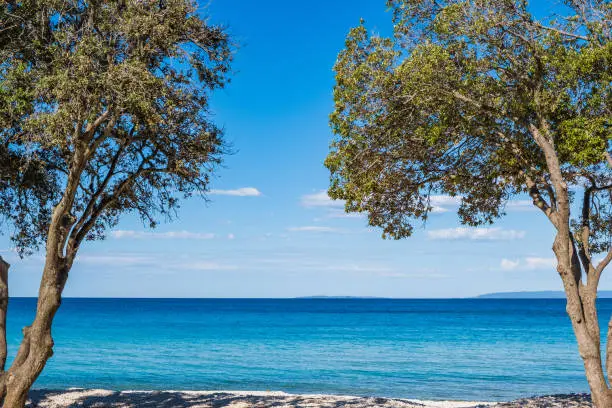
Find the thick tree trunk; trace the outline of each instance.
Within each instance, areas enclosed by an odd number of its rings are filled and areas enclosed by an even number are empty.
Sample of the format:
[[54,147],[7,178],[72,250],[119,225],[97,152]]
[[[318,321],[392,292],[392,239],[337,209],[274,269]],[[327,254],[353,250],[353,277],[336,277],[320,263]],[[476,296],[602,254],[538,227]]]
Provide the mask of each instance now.
[[555,245],[554,249],[558,262],[558,271],[562,278],[567,299],[566,310],[570,319],[576,338],[580,355],[583,360],[585,372],[591,393],[592,400],[595,407],[600,408],[612,408],[612,393],[606,381],[603,364],[600,345],[600,332],[597,319],[596,304],[597,287],[585,287],[572,271],[578,265],[570,265],[564,264],[563,259],[571,259],[571,255],[564,257],[560,255],[560,246]]
[[0,373],[4,372],[6,363],[7,353],[6,326],[6,318],[7,314],[9,293],[8,290],[8,272],[10,265],[7,263],[0,256]]
[[[584,265],[584,276],[577,252],[576,243],[572,234],[570,211],[570,196],[567,182],[563,175],[561,163],[554,145],[554,137],[546,120],[539,118],[537,125],[532,123],[528,125],[529,130],[544,155],[549,172],[554,192],[549,194],[550,207],[538,202],[537,193],[533,203],[543,210],[557,230],[553,248],[557,262],[557,270],[563,282],[567,301],[567,309],[577,341],[579,352],[584,362],[585,372],[591,392],[593,403],[597,408],[612,408],[612,391],[609,387],[604,374],[600,345],[600,332],[596,307],[596,300],[600,271],[595,270],[592,266]],[[584,202],[583,221],[588,221],[590,198],[587,194]],[[588,248],[588,233],[584,243]],[[587,283],[583,285],[583,277],[587,278]]]
[[47,361],[53,354],[53,342],[51,332],[52,321],[61,303],[61,296],[68,274],[68,269],[60,259],[52,259],[48,257],[43,274],[38,300],[36,315],[32,325],[23,329],[24,337],[15,359],[7,373],[5,381],[6,391],[3,408],[20,408],[24,406],[30,388],[42,371]]
[[593,404],[598,408],[612,408],[612,392],[609,388],[605,378],[599,341],[592,338],[587,331],[585,322],[575,304],[568,299],[567,311],[571,321],[577,341],[579,352],[584,364],[585,372],[591,393]]
[[612,317],[611,317],[608,324],[608,327],[606,343],[606,368],[608,380],[612,382]]

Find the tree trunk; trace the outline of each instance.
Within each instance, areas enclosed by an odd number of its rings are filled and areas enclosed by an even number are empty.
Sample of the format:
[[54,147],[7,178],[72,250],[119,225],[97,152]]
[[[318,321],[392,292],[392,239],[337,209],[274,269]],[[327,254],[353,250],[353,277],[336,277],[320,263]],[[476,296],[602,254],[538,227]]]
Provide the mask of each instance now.
[[575,307],[570,306],[570,301],[568,300],[567,312],[570,317],[578,345],[579,352],[584,364],[585,372],[591,393],[592,400],[595,407],[600,408],[612,408],[612,392],[609,388],[605,379],[599,342],[590,337],[586,331],[584,319],[579,316]]
[[606,343],[606,369],[609,382],[612,381],[612,317],[611,317],[608,324],[608,329]]
[[[582,357],[593,403],[598,408],[612,408],[612,391],[609,387],[604,374],[600,345],[600,331],[596,307],[597,288],[599,280],[599,273],[589,266],[585,266],[587,284],[583,285],[583,271],[577,254],[576,243],[572,234],[570,211],[570,196],[567,182],[561,170],[562,166],[554,146],[554,136],[547,121],[539,118],[539,127],[533,124],[528,125],[529,130],[544,155],[554,190],[554,194],[549,194],[553,209],[552,213],[544,211],[558,232],[552,248],[557,260],[557,270],[562,280],[567,300],[566,310],[570,318],[578,345],[579,352]],[[584,212],[588,209],[590,196],[586,196]],[[534,204],[543,210],[542,204],[538,206],[534,197]],[[583,244],[588,246],[588,238]],[[588,220],[588,212],[584,220]]]
[[4,382],[5,392],[3,408],[22,408],[26,401],[30,388],[42,371],[47,361],[53,354],[53,342],[51,332],[52,321],[61,303],[61,296],[68,274],[69,268],[61,258],[47,257],[39,292],[36,315],[32,325],[23,329],[24,337],[13,363],[6,373]]
[[603,366],[600,345],[600,334],[596,314],[596,288],[589,288],[583,285],[581,281],[576,280],[571,267],[563,264],[563,257],[559,255],[559,247],[555,245],[554,249],[558,262],[558,271],[562,278],[567,300],[566,310],[572,324],[578,346],[579,353],[583,361],[593,403],[596,408],[612,408],[612,392],[607,384]]
[[6,318],[7,314],[9,293],[8,290],[8,272],[10,265],[3,260],[0,255],[0,373],[4,372],[7,355],[6,325]]

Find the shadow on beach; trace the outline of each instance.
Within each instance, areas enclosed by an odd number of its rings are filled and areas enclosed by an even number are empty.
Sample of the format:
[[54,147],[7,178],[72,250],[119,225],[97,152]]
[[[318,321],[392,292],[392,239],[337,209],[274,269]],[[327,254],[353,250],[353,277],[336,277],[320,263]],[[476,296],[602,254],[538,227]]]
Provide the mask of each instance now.
[[293,395],[281,393],[201,392],[159,391],[126,391],[122,392],[103,390],[78,390],[57,391],[45,390],[31,390],[27,408],[99,407],[188,408],[241,408],[258,407],[291,408],[363,408],[367,407],[390,408],[543,408],[551,407],[570,408],[592,408],[589,394],[571,394],[528,398],[504,403],[490,403],[439,401],[416,401],[399,399],[318,395]]

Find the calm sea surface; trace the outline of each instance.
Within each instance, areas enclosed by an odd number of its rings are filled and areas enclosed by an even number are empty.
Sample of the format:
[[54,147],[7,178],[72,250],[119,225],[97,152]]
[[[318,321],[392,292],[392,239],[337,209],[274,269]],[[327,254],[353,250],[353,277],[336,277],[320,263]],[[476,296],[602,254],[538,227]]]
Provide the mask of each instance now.
[[[317,299],[258,300],[232,299],[65,299],[56,319],[54,330],[55,353],[35,386],[41,388],[94,387],[117,389],[258,390],[279,390],[296,393],[322,393],[387,396],[426,399],[459,399],[504,400],[528,395],[587,391],[587,386],[563,300],[441,300]],[[21,339],[20,328],[32,319],[36,299],[11,299],[9,310],[9,351],[14,355]],[[603,327],[612,313],[612,300],[604,299],[599,302]]]

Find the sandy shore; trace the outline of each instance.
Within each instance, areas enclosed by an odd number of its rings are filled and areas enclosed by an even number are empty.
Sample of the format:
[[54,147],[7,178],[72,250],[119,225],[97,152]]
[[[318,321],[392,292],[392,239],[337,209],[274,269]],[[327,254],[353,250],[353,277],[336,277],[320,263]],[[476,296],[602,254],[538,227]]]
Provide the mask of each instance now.
[[32,391],[27,406],[45,408],[82,407],[110,407],[181,408],[185,407],[212,408],[238,408],[261,407],[288,408],[338,408],[342,407],[353,408],[369,407],[390,408],[536,408],[552,407],[575,408],[591,407],[588,395],[578,394],[531,398],[505,403],[499,403],[468,401],[435,401],[323,395],[296,395],[279,392],[199,391],[122,391],[69,389],[62,391],[38,390]]

